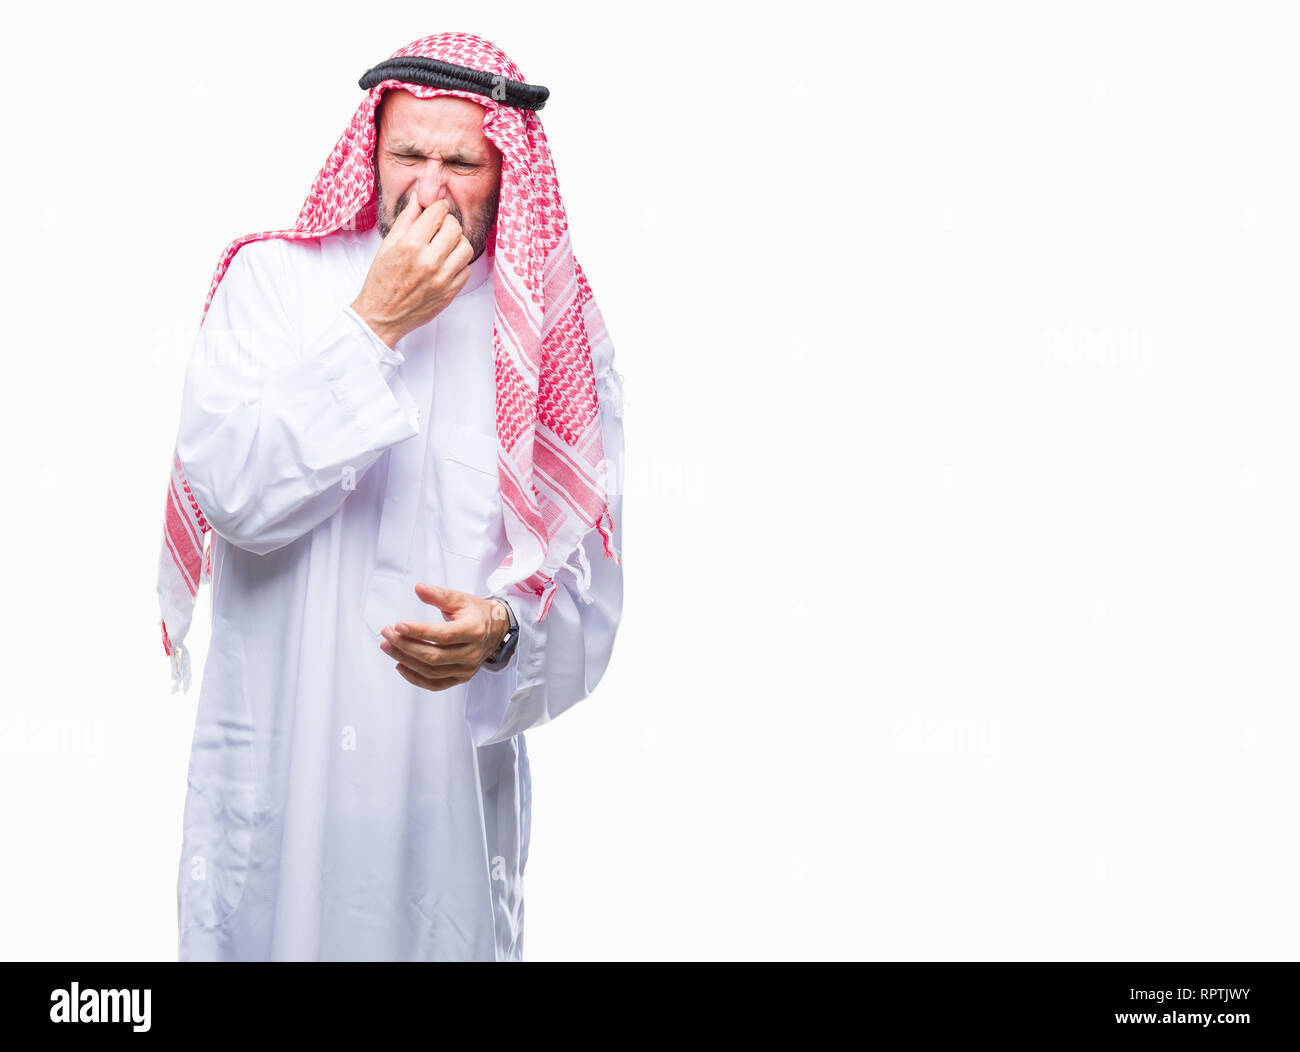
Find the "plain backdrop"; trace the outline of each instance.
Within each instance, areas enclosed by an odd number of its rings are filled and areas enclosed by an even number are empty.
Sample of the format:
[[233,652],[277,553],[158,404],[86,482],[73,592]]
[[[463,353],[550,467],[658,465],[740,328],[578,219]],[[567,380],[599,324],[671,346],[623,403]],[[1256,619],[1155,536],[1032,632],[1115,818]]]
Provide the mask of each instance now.
[[413,38],[454,29],[491,38],[552,94],[544,113],[574,242],[613,336],[626,393],[625,610],[611,666],[593,696],[528,738],[535,788],[524,947],[526,959],[1248,960],[1294,958],[1297,943],[1298,453],[1300,163],[1294,25],[1286,4],[596,4],[315,3],[48,5],[26,10],[0,43],[5,98],[3,304],[3,710],[0,714],[0,956],[10,959],[176,959],[176,879],[188,753],[211,619],[205,584],[192,634],[195,688],[171,694],[154,590],[165,488],[187,356],[220,251],[240,234],[291,226],[317,172],[360,101],[359,74]]

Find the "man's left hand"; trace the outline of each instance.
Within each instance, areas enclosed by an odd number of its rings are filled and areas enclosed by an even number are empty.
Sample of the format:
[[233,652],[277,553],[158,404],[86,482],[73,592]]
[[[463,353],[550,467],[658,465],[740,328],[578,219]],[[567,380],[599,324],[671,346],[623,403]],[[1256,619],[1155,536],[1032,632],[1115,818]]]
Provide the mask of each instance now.
[[409,682],[432,691],[443,690],[470,680],[486,658],[497,650],[509,629],[509,620],[501,603],[461,591],[419,583],[414,591],[421,600],[443,612],[445,621],[428,623],[404,621],[383,629],[384,640],[379,649],[398,662],[395,670]]

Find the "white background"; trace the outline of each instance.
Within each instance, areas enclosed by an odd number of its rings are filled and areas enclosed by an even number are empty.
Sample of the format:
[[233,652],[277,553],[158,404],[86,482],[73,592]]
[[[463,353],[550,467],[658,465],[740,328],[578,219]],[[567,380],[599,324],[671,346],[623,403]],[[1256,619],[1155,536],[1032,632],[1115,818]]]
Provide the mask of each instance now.
[[1283,4],[655,4],[634,14],[607,4],[259,4],[41,5],[4,34],[0,70],[6,98],[3,431],[5,458],[0,957],[24,959],[173,959],[184,779],[210,620],[205,585],[192,635],[195,688],[171,695],[154,590],[163,503],[186,357],[220,250],[240,234],[292,225],[312,180],[361,99],[357,76],[412,38],[450,29],[489,37],[553,93],[544,113],[576,248],[612,333],[627,395],[626,608],[611,668],[593,696],[528,738],[535,784],[525,958],[739,958],[1244,960],[1294,958],[1297,944],[1298,445],[1300,223],[1295,28]]

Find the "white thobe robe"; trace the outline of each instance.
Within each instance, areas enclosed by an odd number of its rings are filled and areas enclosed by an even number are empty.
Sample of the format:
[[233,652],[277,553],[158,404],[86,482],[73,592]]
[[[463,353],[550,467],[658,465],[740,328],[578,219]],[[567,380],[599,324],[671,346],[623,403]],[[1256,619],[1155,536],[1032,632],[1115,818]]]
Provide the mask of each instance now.
[[[468,683],[435,693],[407,683],[379,647],[381,629],[400,620],[443,621],[413,590],[417,580],[487,596],[487,578],[508,552],[496,470],[492,257],[476,259],[467,284],[441,314],[388,349],[351,308],[382,239],[373,227],[311,240],[263,239],[240,248],[213,299],[186,374],[177,452],[194,494],[212,528],[212,636],[199,697],[189,770],[178,884],[179,951],[181,960],[509,960],[522,958],[523,874],[530,835],[530,774],[523,731],[549,721],[594,690],[609,661],[622,604],[622,575],[594,528],[585,537],[591,602],[583,602],[569,566],[558,572],[559,589],[542,624],[537,600],[505,593],[521,626],[516,653],[501,669],[482,667]],[[595,360],[605,455],[622,477],[621,403],[610,360]],[[615,548],[621,551],[621,496],[610,492]]]

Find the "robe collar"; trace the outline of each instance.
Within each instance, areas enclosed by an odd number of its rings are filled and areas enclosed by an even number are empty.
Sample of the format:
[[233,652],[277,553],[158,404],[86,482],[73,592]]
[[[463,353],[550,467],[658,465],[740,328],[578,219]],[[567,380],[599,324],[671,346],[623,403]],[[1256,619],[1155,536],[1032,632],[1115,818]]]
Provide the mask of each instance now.
[[486,248],[482,255],[472,262],[469,267],[470,275],[462,292],[470,292],[482,286],[491,277],[494,255]]

